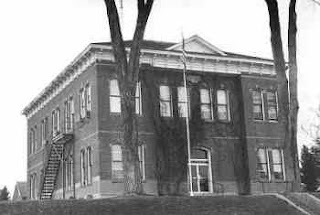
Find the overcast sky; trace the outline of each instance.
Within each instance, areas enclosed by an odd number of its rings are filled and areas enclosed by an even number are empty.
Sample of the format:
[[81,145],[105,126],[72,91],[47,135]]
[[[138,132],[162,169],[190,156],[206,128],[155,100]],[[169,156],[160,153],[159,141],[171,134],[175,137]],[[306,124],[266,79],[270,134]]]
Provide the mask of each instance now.
[[[0,146],[0,189],[7,184],[12,194],[15,182],[26,180],[27,135],[26,120],[21,114],[22,109],[60,72],[71,62],[76,55],[92,42],[110,41],[109,31],[105,7],[102,0],[57,0],[53,1],[35,0],[13,0],[0,2],[0,45],[1,79],[0,89],[1,101],[0,110],[2,122],[0,126],[1,141]],[[226,51],[271,58],[271,51],[267,9],[264,0],[155,0],[154,7],[147,26],[145,38],[155,40],[178,42],[181,38],[181,31],[187,37],[197,34],[219,48]],[[319,74],[320,46],[320,6],[315,4],[310,0],[298,0],[298,54],[299,72],[300,124],[307,124],[311,121],[313,116],[312,111],[318,106],[320,98]],[[131,38],[136,16],[136,9],[135,0],[124,0],[123,20],[124,36],[126,40]],[[284,0],[280,0],[282,26],[286,28],[288,1]],[[299,145],[305,143],[307,138],[304,134],[299,134]],[[283,41],[286,43],[286,34]]]

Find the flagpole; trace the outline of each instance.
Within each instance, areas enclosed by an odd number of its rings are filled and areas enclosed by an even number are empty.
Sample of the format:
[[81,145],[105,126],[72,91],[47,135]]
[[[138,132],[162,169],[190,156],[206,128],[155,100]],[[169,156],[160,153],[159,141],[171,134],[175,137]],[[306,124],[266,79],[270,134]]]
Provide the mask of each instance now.
[[183,37],[182,46],[182,50],[183,72],[183,76],[184,88],[186,97],[187,109],[186,118],[185,116],[186,122],[186,127],[187,143],[188,161],[188,174],[189,180],[186,180],[189,182],[190,196],[193,196],[192,181],[191,162],[191,150],[190,135],[189,116],[190,111],[189,110],[189,100],[187,86],[186,71],[187,69],[186,64],[187,62],[184,44],[184,39]]

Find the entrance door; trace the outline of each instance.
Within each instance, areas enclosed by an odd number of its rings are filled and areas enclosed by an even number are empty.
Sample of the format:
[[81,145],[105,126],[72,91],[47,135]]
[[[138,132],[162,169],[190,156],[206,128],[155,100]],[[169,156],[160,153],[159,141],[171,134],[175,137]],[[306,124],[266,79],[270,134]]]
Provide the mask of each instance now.
[[191,185],[192,193],[199,194],[212,192],[212,182],[211,165],[210,154],[208,150],[202,149],[193,149],[191,153],[191,177],[192,177],[191,181]]

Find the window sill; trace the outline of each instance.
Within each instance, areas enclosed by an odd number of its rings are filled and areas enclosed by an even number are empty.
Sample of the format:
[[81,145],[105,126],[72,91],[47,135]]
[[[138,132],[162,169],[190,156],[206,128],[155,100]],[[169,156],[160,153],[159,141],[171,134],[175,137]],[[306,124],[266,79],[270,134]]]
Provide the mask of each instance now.
[[258,123],[262,123],[266,124],[271,123],[271,124],[275,123],[279,123],[279,121],[277,120],[260,120],[254,119],[253,122]]

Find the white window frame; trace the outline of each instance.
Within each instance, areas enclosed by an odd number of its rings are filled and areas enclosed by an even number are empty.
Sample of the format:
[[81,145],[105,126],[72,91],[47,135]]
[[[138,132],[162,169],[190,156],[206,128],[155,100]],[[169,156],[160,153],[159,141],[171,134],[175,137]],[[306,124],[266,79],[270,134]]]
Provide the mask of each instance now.
[[86,154],[84,149],[83,148],[80,152],[80,182],[81,186],[86,186],[86,166],[85,162],[86,158]]
[[[214,119],[213,105],[212,92],[212,88],[200,88],[199,92],[200,94],[200,104],[201,118],[204,120],[209,121],[213,121]],[[202,110],[202,106],[209,106],[210,114],[210,118],[207,118],[203,117]],[[209,98],[209,103],[202,101],[201,91],[205,91],[203,90],[207,91]]]
[[186,110],[189,117],[191,117],[190,108],[190,90],[191,89],[187,88],[186,92],[182,92],[186,94],[186,98],[181,98],[179,95],[179,90],[185,91],[185,87],[181,86],[180,86],[178,87],[177,88],[177,101],[178,113],[179,117],[185,118],[186,117],[186,113],[182,112],[184,113],[182,115],[180,107],[182,105]]
[[91,90],[91,86],[88,82],[85,86],[85,103],[86,115],[85,113],[86,117],[88,117],[89,118],[91,113],[92,107],[92,101]]
[[[284,158],[283,149],[279,148],[273,148],[264,147],[256,149],[256,153],[257,153],[259,149],[265,150],[264,151],[266,157],[267,165],[267,175],[268,177],[267,181],[272,182],[275,181],[286,181],[286,175],[285,171]],[[273,159],[271,162],[270,153],[272,153],[272,150],[278,150],[279,152],[281,164],[282,176],[283,179],[272,179],[273,175],[271,174],[273,174],[272,170],[274,165],[275,165]],[[265,181],[266,181],[266,180],[258,178],[258,180]]]
[[[217,91],[216,102],[217,106],[216,104],[217,112],[217,118],[219,121],[223,121],[228,122],[231,120],[230,111],[230,106],[229,91],[225,89],[218,89]],[[227,119],[220,119],[219,114],[219,107],[222,106],[226,108]],[[218,92],[220,91],[224,92],[226,103],[227,104],[219,104],[219,100],[218,96],[219,94]]]
[[144,181],[146,179],[145,170],[145,145],[143,144],[141,145],[140,146],[139,144],[138,149],[139,165],[142,179]]
[[80,119],[84,119],[86,116],[86,101],[85,88],[81,88],[79,92],[79,105],[80,113],[79,111],[80,117]]
[[[111,169],[112,181],[122,181],[124,178],[123,171],[123,162],[122,153],[122,149],[120,144],[112,144],[111,147]],[[118,170],[122,172],[120,176],[119,178],[118,175],[113,172],[117,170],[113,169],[115,168],[115,163],[119,163],[122,168],[122,170]],[[120,159],[115,160],[115,149],[116,149],[120,150],[116,153],[119,153],[120,157]],[[115,148],[115,147],[119,147],[120,148]]]
[[[262,90],[258,89],[254,89],[253,91],[252,89],[251,99],[252,97],[252,115],[254,120],[257,121],[261,121],[265,120],[265,109],[264,105],[265,107],[264,100],[264,94]],[[253,93],[256,92],[260,93],[261,102],[260,107],[261,105],[261,112],[262,116],[261,120],[259,117],[259,119],[254,117],[254,112],[253,108],[256,104],[257,105],[259,104],[255,103],[254,104]]]
[[[278,96],[277,91],[267,91],[265,92],[266,96],[267,109],[268,115],[267,113],[268,117],[269,122],[270,121],[274,121],[274,122],[278,121],[279,116],[278,103]],[[271,106],[274,107],[275,107],[276,111],[276,118],[270,118],[269,110],[270,106],[268,99],[268,95],[266,94],[270,93],[274,94],[275,98],[275,105]]]
[[142,114],[142,91],[141,82],[137,82],[135,93],[135,111],[136,115],[141,116]]
[[[171,87],[170,87],[167,85],[160,85],[159,88],[159,94],[160,102],[159,106],[160,110],[160,116],[163,117],[173,117],[173,113],[172,96],[172,91]],[[164,87],[168,89],[169,97],[169,99],[165,99],[164,100],[163,95],[161,95],[161,88]],[[169,109],[170,107],[169,114],[166,113],[164,114],[162,106],[162,103],[169,103],[169,107],[168,105]]]
[[[121,113],[121,95],[119,85],[119,83],[117,79],[112,79],[110,80],[109,81],[109,107],[110,113],[114,113],[117,114]],[[113,83],[114,81],[116,89],[113,90],[118,91],[114,94],[112,93],[113,89],[110,87],[112,87],[112,81]]]
[[87,184],[90,185],[92,184],[92,149],[91,147],[87,147],[86,153],[87,151],[86,155],[87,163],[86,161],[87,169]]
[[[200,182],[198,177],[197,180],[197,182],[198,190],[200,190],[200,191],[194,191],[192,185],[192,178],[190,178],[189,176],[189,186],[191,190],[189,191],[193,194],[197,195],[207,193],[212,193],[213,191],[212,169],[211,165],[211,154],[209,149],[201,147],[197,147],[191,150],[202,150],[206,152],[208,158],[206,159],[204,159],[190,158],[190,164],[192,169],[192,166],[196,166],[197,170],[197,177],[199,176],[199,166],[207,166],[208,170],[208,180],[209,191],[202,191],[199,189],[200,187]],[[192,176],[192,172],[190,175]]]

